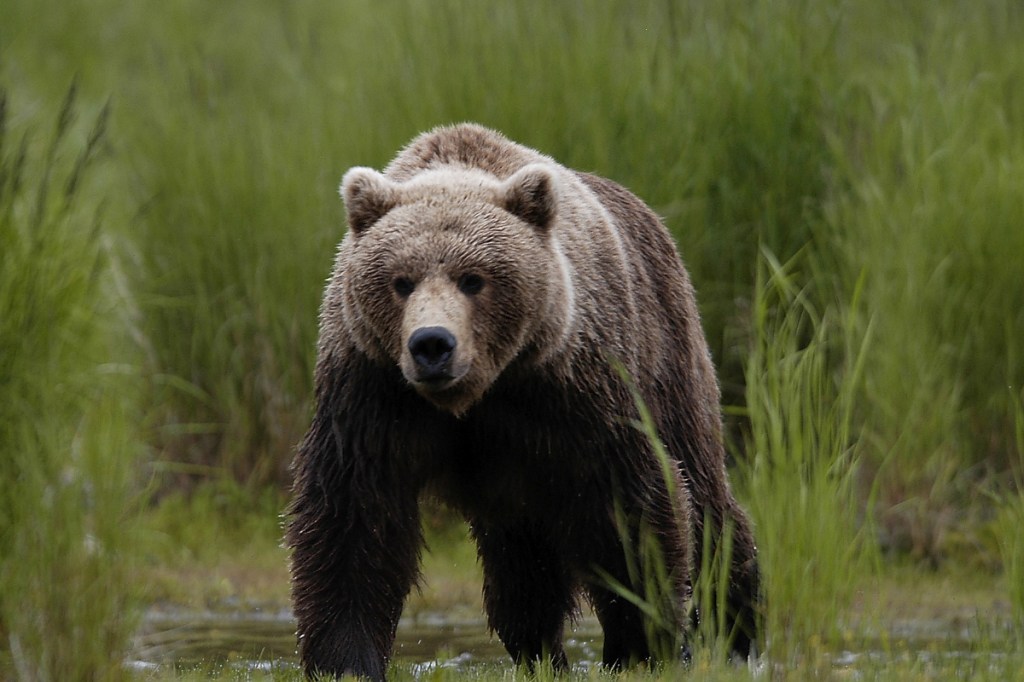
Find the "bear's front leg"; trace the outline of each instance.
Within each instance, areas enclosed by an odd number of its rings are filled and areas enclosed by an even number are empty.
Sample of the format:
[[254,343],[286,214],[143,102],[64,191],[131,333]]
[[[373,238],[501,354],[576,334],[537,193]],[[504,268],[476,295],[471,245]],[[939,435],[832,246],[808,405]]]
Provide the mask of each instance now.
[[294,505],[287,537],[292,550],[293,599],[302,664],[307,676],[352,674],[374,680],[384,679],[404,601],[417,576],[421,535],[415,501],[389,509],[375,504],[324,505],[323,499],[312,503],[309,495],[300,495]]
[[307,676],[351,674],[374,680],[383,680],[405,598],[417,576],[421,538],[415,502],[390,509],[373,504],[332,505],[300,493],[293,507],[287,538],[292,550],[293,599],[301,660]]
[[331,402],[322,398],[312,425],[296,455],[293,498],[289,508],[286,541],[291,550],[292,593],[301,661],[307,676],[352,674],[374,680],[384,679],[404,601],[418,575],[419,554],[423,543],[418,506],[418,491],[387,453],[367,446],[366,430]]
[[565,670],[568,665],[562,642],[563,629],[566,619],[576,606],[573,577],[561,555],[562,548],[552,543],[542,534],[534,531],[525,524],[514,527],[497,527],[473,523],[473,530],[484,571],[484,601],[490,627],[497,634],[516,664],[526,664],[532,669],[535,663],[549,658],[555,670]]

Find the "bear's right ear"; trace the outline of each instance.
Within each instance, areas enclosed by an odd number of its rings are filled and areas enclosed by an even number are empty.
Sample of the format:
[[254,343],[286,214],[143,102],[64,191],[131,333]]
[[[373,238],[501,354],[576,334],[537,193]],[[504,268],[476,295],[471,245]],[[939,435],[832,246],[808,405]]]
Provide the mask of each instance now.
[[504,195],[504,208],[525,222],[546,231],[555,217],[557,201],[557,195],[554,178],[548,168],[541,164],[530,164],[520,169],[505,182]]
[[357,236],[370,227],[399,203],[399,191],[395,183],[373,169],[362,167],[353,167],[343,177],[340,189],[346,208],[350,228]]

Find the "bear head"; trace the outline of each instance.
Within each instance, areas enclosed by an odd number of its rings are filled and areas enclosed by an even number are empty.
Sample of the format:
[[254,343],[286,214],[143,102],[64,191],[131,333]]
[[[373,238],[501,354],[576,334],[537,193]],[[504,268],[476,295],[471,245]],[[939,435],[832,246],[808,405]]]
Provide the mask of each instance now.
[[425,170],[401,183],[368,168],[354,167],[344,176],[341,188],[348,216],[349,230],[340,250],[345,324],[357,348],[375,359],[396,365],[406,380],[424,399],[458,417],[479,401],[507,367],[517,359],[540,361],[565,340],[572,317],[572,282],[569,264],[557,239],[559,203],[557,169],[531,163],[504,180],[480,170],[459,167]]

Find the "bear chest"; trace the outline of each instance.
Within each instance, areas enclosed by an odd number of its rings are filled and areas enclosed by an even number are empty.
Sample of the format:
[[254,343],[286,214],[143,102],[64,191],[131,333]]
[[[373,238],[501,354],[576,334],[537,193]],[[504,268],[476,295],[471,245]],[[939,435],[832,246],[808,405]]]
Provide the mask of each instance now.
[[586,411],[540,401],[531,404],[494,400],[473,411],[447,434],[448,442],[438,443],[431,461],[428,486],[444,501],[476,518],[489,519],[570,517],[579,509],[589,505],[589,498],[606,493],[612,476],[609,464],[616,459],[609,451],[616,448],[615,435],[586,417]]

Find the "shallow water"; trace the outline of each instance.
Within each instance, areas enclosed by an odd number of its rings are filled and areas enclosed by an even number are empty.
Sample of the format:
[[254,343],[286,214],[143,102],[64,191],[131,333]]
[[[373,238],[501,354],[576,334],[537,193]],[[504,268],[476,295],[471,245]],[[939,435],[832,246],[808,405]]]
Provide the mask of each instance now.
[[[295,623],[289,610],[237,612],[233,613],[155,610],[147,614],[136,640],[130,665],[136,669],[185,668],[225,665],[239,669],[296,668]],[[992,649],[993,638],[979,651],[978,631],[969,623],[939,619],[897,622],[873,634],[863,630],[854,645],[829,657],[833,668],[864,672],[896,659],[926,662],[974,659],[1012,653],[1012,645],[1001,653]],[[511,662],[500,642],[490,635],[483,618],[454,620],[440,613],[426,613],[400,621],[394,653],[396,660],[426,670],[438,666],[465,668],[496,662]],[[574,667],[585,668],[596,664],[600,657],[601,633],[595,618],[584,618],[566,636],[566,651]]]
[[[296,665],[295,623],[289,610],[230,613],[157,610],[147,614],[133,647],[133,666],[140,668],[166,666],[183,667],[227,663],[243,667],[263,668],[271,664],[278,667]],[[490,634],[483,619],[451,620],[442,614],[428,613],[400,620],[394,654],[396,659],[407,663],[459,665],[510,660],[501,643]],[[601,633],[596,620],[584,619],[566,637],[567,654],[574,663],[594,663],[599,657]]]

